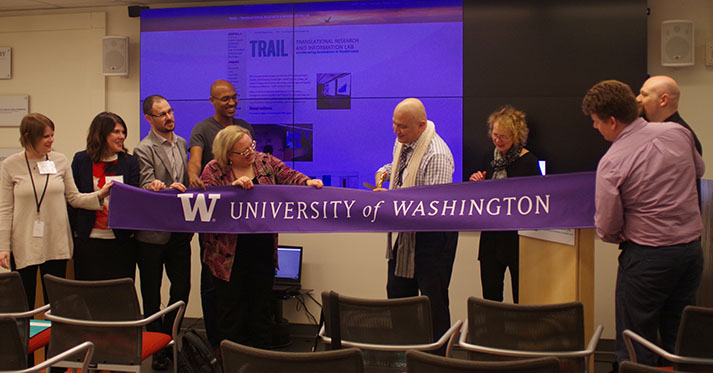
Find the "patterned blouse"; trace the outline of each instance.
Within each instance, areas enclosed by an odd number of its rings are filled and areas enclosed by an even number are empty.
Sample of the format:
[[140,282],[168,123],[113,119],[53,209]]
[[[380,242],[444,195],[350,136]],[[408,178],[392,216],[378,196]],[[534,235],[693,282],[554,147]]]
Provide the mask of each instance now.
[[[204,252],[202,260],[210,269],[214,276],[225,281],[230,281],[237,241],[237,234],[202,234],[202,241]],[[311,178],[286,166],[282,161],[271,155],[260,152],[256,152],[253,168],[258,184],[293,184],[304,185]],[[230,185],[236,178],[231,167],[221,168],[216,161],[212,160],[206,166],[201,175],[201,179],[206,187]],[[277,259],[277,234],[274,234],[275,263]]]

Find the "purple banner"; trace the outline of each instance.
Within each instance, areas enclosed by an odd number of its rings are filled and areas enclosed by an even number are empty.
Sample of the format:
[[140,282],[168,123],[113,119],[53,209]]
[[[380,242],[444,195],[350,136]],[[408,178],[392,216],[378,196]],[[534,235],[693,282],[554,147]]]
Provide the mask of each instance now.
[[416,187],[384,192],[328,187],[319,189],[303,186],[277,185],[256,185],[251,191],[231,186],[209,188],[205,191],[192,188],[183,193],[169,189],[157,193],[117,183],[112,187],[109,211],[109,224],[110,228],[179,232],[228,233],[278,233],[440,231],[465,231],[582,228],[593,227],[595,172],[546,176],[540,176]]

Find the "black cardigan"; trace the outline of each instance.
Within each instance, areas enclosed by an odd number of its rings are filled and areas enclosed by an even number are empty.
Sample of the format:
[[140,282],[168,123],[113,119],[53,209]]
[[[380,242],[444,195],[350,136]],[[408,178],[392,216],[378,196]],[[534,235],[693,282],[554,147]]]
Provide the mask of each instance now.
[[[75,183],[79,191],[83,193],[89,193],[94,192],[93,177],[93,163],[86,150],[75,153],[71,166]],[[73,234],[78,238],[83,239],[88,239],[96,219],[96,211],[81,209],[76,209],[68,206],[69,210],[70,222]],[[118,159],[116,167],[116,175],[122,175],[125,184],[139,187],[139,164],[137,158],[132,155],[121,152],[118,155]],[[123,240],[129,239],[134,234],[134,230],[113,230],[117,239]]]
[[[486,231],[481,233],[478,256],[479,259],[495,256],[502,262],[516,264],[519,259],[519,239],[517,231]],[[538,160],[532,152],[527,152],[507,167],[506,170],[508,178],[540,175]],[[487,171],[486,175],[486,179],[492,179],[494,170],[490,163],[494,157],[492,149],[484,158],[483,170]]]

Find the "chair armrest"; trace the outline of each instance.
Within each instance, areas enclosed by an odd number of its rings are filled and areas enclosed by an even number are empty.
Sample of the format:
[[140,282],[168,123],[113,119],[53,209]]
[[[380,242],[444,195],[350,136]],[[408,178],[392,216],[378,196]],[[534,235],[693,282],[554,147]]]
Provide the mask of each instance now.
[[[426,344],[398,345],[390,345],[366,343],[343,340],[341,341],[343,346],[352,347],[369,350],[388,351],[399,351],[414,350],[429,351],[438,349],[445,345],[460,328],[462,321],[458,320],[436,341],[432,343]],[[327,344],[331,343],[331,337],[327,336],[325,326],[323,325],[319,333],[319,337]]]
[[179,308],[175,318],[174,319],[171,331],[172,340],[177,341],[178,339],[178,334],[180,331],[180,324],[182,321],[185,310],[185,303],[182,301],[178,301],[173,304],[166,309],[171,308],[172,311],[175,307]]
[[10,371],[5,373],[35,373],[48,368],[57,363],[65,360],[76,353],[86,350],[84,360],[82,367],[82,372],[87,372],[94,353],[94,344],[91,342],[84,342],[47,360],[32,367],[22,370]]
[[637,362],[636,353],[633,346],[632,340],[636,341],[644,347],[670,362],[682,364],[705,365],[713,366],[713,358],[685,357],[670,353],[639,335],[629,329],[623,331],[622,335],[631,361],[635,363]]
[[457,342],[460,336],[461,330],[460,326],[463,322],[462,320],[458,320],[458,321],[454,326],[458,325],[458,328],[453,332],[448,341],[447,347],[446,348],[445,357],[449,358],[453,356],[452,355],[453,347],[457,345]]
[[183,312],[184,305],[184,301],[178,301],[173,304],[155,313],[149,317],[138,320],[120,321],[102,321],[84,320],[68,318],[52,314],[51,310],[47,311],[46,314],[47,319],[53,322],[58,322],[73,325],[93,327],[137,327],[144,326],[156,320],[164,315],[177,309],[179,310],[179,314]]
[[31,318],[35,315],[40,313],[45,312],[50,309],[50,305],[48,304],[37,308],[36,309],[23,312],[9,313],[2,313],[2,317],[3,316],[9,317],[17,319]]
[[593,354],[597,345],[603,330],[603,326],[599,325],[595,331],[585,350],[569,351],[530,351],[514,350],[490,347],[472,344],[467,342],[468,330],[468,321],[465,320],[461,329],[460,337],[458,342],[458,346],[465,350],[495,355],[519,357],[545,357],[552,356],[562,358],[586,358]]
[[598,325],[589,341],[589,342],[585,351],[589,352],[590,354],[594,353],[599,342],[604,328],[602,324]]

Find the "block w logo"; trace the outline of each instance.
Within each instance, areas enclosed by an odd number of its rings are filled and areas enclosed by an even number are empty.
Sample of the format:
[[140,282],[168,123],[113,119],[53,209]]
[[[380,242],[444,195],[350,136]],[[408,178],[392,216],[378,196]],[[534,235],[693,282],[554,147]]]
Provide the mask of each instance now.
[[205,194],[198,194],[193,205],[191,207],[191,201],[194,197],[194,193],[183,193],[176,196],[181,199],[182,207],[185,221],[195,221],[196,215],[200,214],[200,221],[205,222],[211,221],[213,212],[217,201],[222,196],[219,194],[207,194],[211,204],[207,207]]

